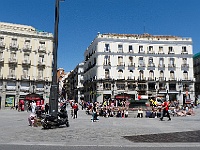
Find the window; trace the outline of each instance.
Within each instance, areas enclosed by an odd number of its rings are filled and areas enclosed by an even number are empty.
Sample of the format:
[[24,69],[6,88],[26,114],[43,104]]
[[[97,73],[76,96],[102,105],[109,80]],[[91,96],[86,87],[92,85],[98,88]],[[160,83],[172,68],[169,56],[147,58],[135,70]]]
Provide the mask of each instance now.
[[123,51],[123,45],[119,44],[118,47],[118,52],[122,53]]
[[42,62],[40,63],[44,62],[44,55],[40,55],[39,58],[39,62]]
[[152,81],[154,78],[154,73],[151,69],[149,72],[149,76]]
[[28,77],[28,68],[23,68],[23,75],[25,78]]
[[153,46],[149,46],[149,52],[153,52]]
[[118,79],[123,79],[123,72],[124,71],[120,70],[118,72]]
[[163,47],[161,46],[159,46],[159,53],[163,53]]
[[105,50],[105,52],[109,52],[110,50],[110,45],[109,44],[105,44],[104,52]]
[[24,56],[24,61],[28,61],[29,59],[29,54],[25,53]]
[[124,57],[120,56],[118,58],[118,65],[120,66],[124,65],[123,62],[123,58]]
[[174,53],[173,47],[169,47],[169,51],[167,52],[171,53]]
[[150,57],[149,60],[149,64],[150,66],[153,65],[153,57]]
[[160,58],[159,61],[159,66],[162,67],[164,66],[164,58]]
[[133,52],[133,46],[131,45],[129,45],[129,52]]
[[143,57],[139,57],[139,66],[145,66],[144,62],[144,58]]
[[170,58],[170,66],[173,67],[174,67],[174,58]]
[[110,56],[106,55],[104,58],[104,65],[110,65]]
[[182,61],[183,59],[183,64],[187,64],[187,58],[183,58]]
[[45,49],[45,42],[40,41],[39,44],[39,49]]
[[110,77],[109,72],[109,70],[107,69],[105,69],[105,78],[109,78]]
[[15,38],[13,38],[11,42],[11,46],[13,47],[17,47],[17,39]]
[[134,75],[133,70],[130,70],[129,73],[130,74],[129,79],[134,79]]
[[38,71],[38,78],[41,79],[43,78],[43,71],[44,70],[40,69]]
[[133,66],[133,57],[129,57],[129,66]]
[[12,67],[9,68],[9,74],[10,76],[14,76],[15,74],[15,67],[10,66]]
[[143,70],[140,70],[139,73],[139,79],[142,80],[144,79],[144,74]]
[[125,84],[121,83],[117,83],[119,84],[116,84],[117,88],[117,90],[125,90]]
[[2,37],[0,37],[0,46],[3,46],[4,44],[4,38]]
[[144,46],[139,46],[139,53],[144,52],[143,47]]
[[0,60],[3,59],[3,52],[0,52]]
[[170,71],[170,79],[175,79],[175,76],[174,71]]
[[162,71],[160,71],[160,78],[162,78],[163,80],[164,76],[164,72]]
[[103,86],[104,90],[111,90],[111,84],[109,83],[104,83]]
[[24,47],[26,48],[30,48],[30,40],[25,40]]
[[183,75],[184,80],[188,80],[188,73],[189,72],[185,71],[184,70]]
[[15,59],[16,57],[16,53],[11,52],[10,55],[11,60]]
[[182,48],[182,52],[187,52],[186,46],[183,46]]

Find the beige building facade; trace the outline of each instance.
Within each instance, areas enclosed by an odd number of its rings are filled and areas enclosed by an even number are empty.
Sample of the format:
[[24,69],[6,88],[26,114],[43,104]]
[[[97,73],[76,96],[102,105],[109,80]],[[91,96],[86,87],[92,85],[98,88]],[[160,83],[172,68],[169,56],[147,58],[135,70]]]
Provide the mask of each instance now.
[[52,75],[53,39],[53,35],[50,33],[44,32],[39,31],[33,27],[29,26],[9,23],[0,22],[0,108],[4,108],[14,106],[21,100],[23,100],[26,95],[30,93],[36,93],[41,95],[47,103],[49,101],[48,99],[50,92],[50,84],[52,80]]

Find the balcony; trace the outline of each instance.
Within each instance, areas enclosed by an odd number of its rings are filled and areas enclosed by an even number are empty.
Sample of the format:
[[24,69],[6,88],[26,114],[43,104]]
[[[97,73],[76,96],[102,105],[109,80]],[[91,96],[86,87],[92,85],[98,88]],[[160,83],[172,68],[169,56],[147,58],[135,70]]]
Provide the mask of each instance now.
[[111,69],[111,62],[107,62],[107,63],[104,62],[103,64],[103,68],[106,69]]
[[147,51],[147,54],[155,54],[155,51],[151,50],[152,51]]
[[39,61],[38,62],[38,67],[45,67],[45,62]]
[[0,48],[5,48],[5,44],[2,42],[0,42]]
[[128,70],[134,70],[135,68],[135,63],[131,62],[128,64]]
[[163,50],[159,50],[158,53],[159,54],[164,54],[164,51]]
[[39,76],[38,75],[37,80],[41,81],[45,79],[41,76]]
[[16,43],[11,43],[10,46],[10,50],[12,50],[17,51],[19,47]]
[[39,46],[38,51],[38,52],[42,53],[46,53],[46,47],[44,46]]
[[174,50],[170,51],[168,51],[168,54],[175,54]]
[[9,79],[16,79],[16,75],[12,74],[10,74],[6,77]]
[[159,77],[159,81],[165,81],[165,78],[163,77]]
[[150,70],[155,70],[155,64],[153,63],[149,63],[147,69]]
[[146,68],[145,63],[141,63],[138,65],[138,69],[141,70],[145,70],[145,66]]
[[188,54],[188,51],[182,51],[181,54]]
[[176,69],[176,65],[174,64],[168,64],[168,70],[175,70]]
[[183,70],[188,71],[189,69],[189,64],[182,64],[181,66],[181,70]]
[[28,66],[32,63],[31,62],[30,60],[26,60],[26,59],[22,61],[22,65],[27,66]]
[[22,75],[21,78],[23,80],[29,80],[29,76],[27,75]]
[[9,58],[9,64],[17,64],[17,59],[15,58]]
[[117,66],[117,69],[124,69],[125,67],[125,63],[124,62],[120,62]]
[[32,46],[28,45],[24,45],[24,47],[22,48],[24,52],[31,52],[32,48]]

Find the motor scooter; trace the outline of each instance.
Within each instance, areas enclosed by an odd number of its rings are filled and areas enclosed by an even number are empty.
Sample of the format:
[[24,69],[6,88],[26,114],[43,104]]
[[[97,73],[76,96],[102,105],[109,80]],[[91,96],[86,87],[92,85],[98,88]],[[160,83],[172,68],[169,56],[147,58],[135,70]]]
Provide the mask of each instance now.
[[47,114],[43,116],[42,117],[41,123],[44,129],[49,129],[54,127],[58,127],[62,125],[67,125],[65,126],[69,127],[68,115],[67,112],[66,107],[61,107],[61,109],[58,113],[58,117],[52,116],[54,115]]

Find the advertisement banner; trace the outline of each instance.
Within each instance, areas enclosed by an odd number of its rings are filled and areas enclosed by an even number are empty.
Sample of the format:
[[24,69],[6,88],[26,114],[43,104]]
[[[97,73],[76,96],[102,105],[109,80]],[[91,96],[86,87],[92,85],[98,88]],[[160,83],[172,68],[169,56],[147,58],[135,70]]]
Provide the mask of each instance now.
[[14,106],[14,102],[15,98],[14,96],[9,96],[7,97],[6,98],[5,103],[5,107],[10,107]]

